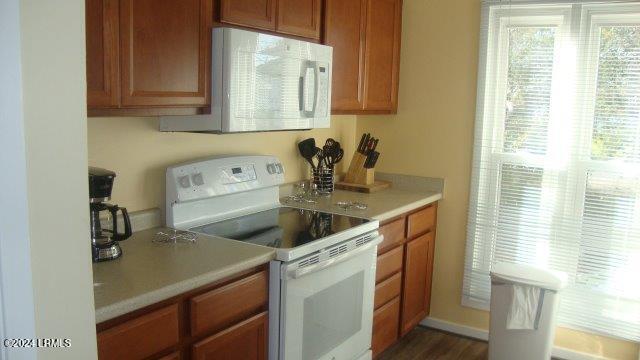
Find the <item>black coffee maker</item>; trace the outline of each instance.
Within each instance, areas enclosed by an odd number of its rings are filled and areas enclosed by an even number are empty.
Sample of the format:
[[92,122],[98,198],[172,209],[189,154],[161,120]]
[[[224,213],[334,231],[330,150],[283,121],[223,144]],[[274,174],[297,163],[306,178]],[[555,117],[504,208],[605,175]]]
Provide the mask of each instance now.
[[[89,173],[90,221],[91,228],[92,256],[93,262],[105,261],[115,259],[123,254],[118,242],[126,239],[130,237],[132,233],[130,219],[126,208],[121,208],[116,205],[105,203],[110,200],[114,179],[116,175],[113,171],[94,167],[89,167]],[[108,211],[107,217],[111,217],[111,228],[103,228],[100,220],[100,216],[102,211]],[[124,233],[118,233],[118,220],[117,216],[119,211],[122,213],[122,217],[124,221]]]

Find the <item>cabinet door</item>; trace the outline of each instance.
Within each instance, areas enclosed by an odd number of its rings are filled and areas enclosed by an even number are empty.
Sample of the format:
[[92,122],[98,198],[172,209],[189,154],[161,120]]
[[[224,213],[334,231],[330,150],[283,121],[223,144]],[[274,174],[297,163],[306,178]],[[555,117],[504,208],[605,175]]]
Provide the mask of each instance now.
[[363,109],[362,89],[364,73],[365,26],[366,14],[366,0],[327,0],[325,8],[325,21],[324,40],[326,44],[333,47],[332,78],[332,111],[357,111]]
[[310,38],[319,39],[320,35],[320,24],[321,0],[279,0],[278,5],[278,12],[276,29],[278,32]]
[[221,0],[220,11],[220,22],[268,30],[276,30],[276,0]]
[[398,338],[398,333],[400,310],[400,303],[399,296],[378,309],[374,311],[373,319],[372,342],[372,347],[373,357],[375,357],[394,343]]
[[206,106],[208,92],[207,85],[207,77],[208,51],[211,34],[207,19],[207,0],[120,0],[120,12],[122,104],[126,107],[153,106]]
[[268,313],[264,312],[207,338],[193,345],[192,354],[192,360],[232,359],[257,360],[264,360],[267,356],[267,346],[268,342],[267,335]]
[[434,231],[428,233],[406,243],[405,251],[404,283],[401,322],[401,334],[404,335],[412,329],[423,319],[428,315],[430,303],[432,270],[434,237]]
[[118,46],[119,42],[118,13],[118,0],[85,0],[86,39],[86,59],[87,93],[87,104],[89,108],[99,108],[118,107],[119,101]]
[[367,7],[364,93],[364,110],[396,112],[399,75],[400,39],[401,25],[401,10],[402,4],[401,0],[368,0]]

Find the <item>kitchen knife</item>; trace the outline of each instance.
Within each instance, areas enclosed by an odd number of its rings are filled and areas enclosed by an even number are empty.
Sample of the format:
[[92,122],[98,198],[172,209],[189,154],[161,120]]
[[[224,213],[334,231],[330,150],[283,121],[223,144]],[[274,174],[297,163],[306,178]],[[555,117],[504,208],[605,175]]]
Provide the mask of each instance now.
[[367,151],[368,145],[371,139],[371,136],[368,132],[365,137],[365,139],[363,147],[361,151],[359,152],[361,153],[365,155],[366,155]]
[[372,151],[367,158],[367,160],[365,163],[364,167],[368,169],[373,168],[374,168],[377,162],[380,153],[376,151]]
[[375,140],[374,138],[373,144],[371,150],[371,151],[375,151],[377,147],[379,141],[380,140],[376,138]]
[[375,148],[376,145],[377,147],[377,141],[379,140],[372,137],[371,137],[368,142],[367,144],[366,151],[366,155],[370,154]]
[[365,146],[366,134],[367,133],[363,133],[359,144],[357,148],[357,151],[361,153],[363,152],[363,147]]

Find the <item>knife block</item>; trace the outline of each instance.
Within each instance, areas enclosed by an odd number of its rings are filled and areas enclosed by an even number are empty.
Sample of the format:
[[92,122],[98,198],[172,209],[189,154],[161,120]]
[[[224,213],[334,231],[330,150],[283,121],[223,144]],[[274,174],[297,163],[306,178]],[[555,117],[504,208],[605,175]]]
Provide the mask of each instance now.
[[335,188],[351,191],[370,193],[376,192],[387,188],[391,186],[391,183],[386,181],[375,181],[375,172],[374,168],[366,169],[364,166],[366,160],[366,156],[356,151],[353,156],[348,170],[344,178],[344,180],[335,184]]
[[370,185],[374,183],[375,181],[374,177],[375,171],[373,168],[368,169],[364,167],[366,156],[356,151],[353,156],[349,168],[345,177],[344,182],[355,184]]

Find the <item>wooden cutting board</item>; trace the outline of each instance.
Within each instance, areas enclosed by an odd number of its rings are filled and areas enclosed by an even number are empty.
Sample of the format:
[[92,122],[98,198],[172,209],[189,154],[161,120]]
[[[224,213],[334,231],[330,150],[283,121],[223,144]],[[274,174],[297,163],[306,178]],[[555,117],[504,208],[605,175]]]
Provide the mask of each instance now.
[[373,184],[367,185],[346,182],[342,181],[335,184],[335,188],[339,189],[364,193],[372,193],[380,191],[386,189],[390,187],[392,183],[387,181],[376,180]]

